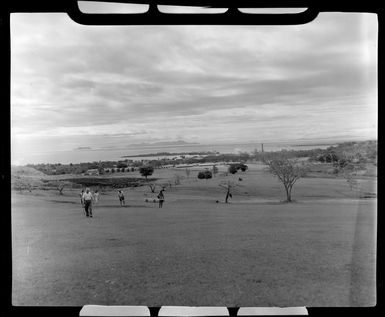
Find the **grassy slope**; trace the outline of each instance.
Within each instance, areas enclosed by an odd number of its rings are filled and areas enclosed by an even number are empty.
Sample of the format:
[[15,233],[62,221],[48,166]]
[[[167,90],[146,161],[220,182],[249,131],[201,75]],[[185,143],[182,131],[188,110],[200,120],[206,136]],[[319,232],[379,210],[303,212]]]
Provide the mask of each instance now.
[[[83,216],[76,191],[66,191],[63,197],[52,191],[21,195],[15,193],[13,199],[14,279],[14,303],[29,305],[140,304],[152,306],[169,305],[286,306],[328,306],[373,305],[375,301],[374,289],[375,235],[376,213],[374,200],[356,200],[343,180],[333,179],[302,179],[293,190],[298,203],[286,204],[278,202],[284,199],[282,185],[256,165],[252,167],[243,177],[231,204],[215,203],[215,199],[224,200],[224,192],[217,184],[228,177],[199,181],[192,171],[189,179],[182,180],[182,185],[167,189],[165,207],[160,210],[152,203],[144,203],[145,198],[155,197],[146,187],[125,189],[127,208],[119,208],[116,191],[102,192],[100,204],[94,208],[95,219],[87,219]],[[176,172],[184,176],[184,171],[160,170],[155,177],[172,177]],[[365,180],[367,190],[375,191],[374,181]]]

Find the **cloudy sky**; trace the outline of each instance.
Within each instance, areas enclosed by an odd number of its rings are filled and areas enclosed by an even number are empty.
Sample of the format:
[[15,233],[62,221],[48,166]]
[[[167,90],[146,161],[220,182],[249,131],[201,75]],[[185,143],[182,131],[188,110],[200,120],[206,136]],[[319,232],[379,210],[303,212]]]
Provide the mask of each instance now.
[[187,142],[210,143],[259,142],[325,138],[368,139],[376,138],[377,128],[377,16],[372,14],[330,13],[320,15],[315,21],[303,26],[140,26],[109,27],[76,25],[66,14],[13,14],[11,18],[11,56],[12,162],[27,161],[30,155],[51,151],[70,151],[79,147],[104,148],[140,143],[183,140]]

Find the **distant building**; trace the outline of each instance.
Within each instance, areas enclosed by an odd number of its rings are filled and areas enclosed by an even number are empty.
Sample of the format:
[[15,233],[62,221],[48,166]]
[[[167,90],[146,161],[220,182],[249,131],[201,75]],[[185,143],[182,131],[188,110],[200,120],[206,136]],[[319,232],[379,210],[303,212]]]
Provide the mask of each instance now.
[[84,174],[85,175],[99,175],[99,173],[98,169],[91,169],[87,170]]

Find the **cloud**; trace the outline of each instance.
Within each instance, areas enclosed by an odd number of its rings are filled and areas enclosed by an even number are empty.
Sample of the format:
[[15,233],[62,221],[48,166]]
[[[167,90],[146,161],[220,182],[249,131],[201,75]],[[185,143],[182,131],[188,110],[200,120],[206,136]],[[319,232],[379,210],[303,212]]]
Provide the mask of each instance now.
[[48,143],[52,149],[71,149],[84,146],[98,146],[98,142],[103,142],[103,146],[128,139],[140,142],[180,138],[200,142],[217,142],[232,138],[251,141],[255,138],[291,139],[309,135],[320,138],[340,135],[373,136],[376,130],[377,113],[377,22],[375,14],[331,13],[321,15],[310,24],[298,26],[187,26],[95,27],[78,25],[63,14],[13,14],[11,19],[12,55],[11,99],[12,103],[12,139],[20,149],[42,150]]

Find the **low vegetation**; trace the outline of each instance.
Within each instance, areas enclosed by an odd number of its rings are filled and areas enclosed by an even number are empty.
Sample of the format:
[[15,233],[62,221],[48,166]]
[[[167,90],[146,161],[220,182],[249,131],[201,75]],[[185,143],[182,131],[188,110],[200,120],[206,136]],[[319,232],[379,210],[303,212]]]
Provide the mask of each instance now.
[[[117,188],[136,187],[146,185],[148,185],[144,179],[140,178],[124,178],[126,177],[118,178],[104,178],[106,177],[100,178],[85,177],[83,178],[75,178],[67,179],[65,180],[73,183],[82,185],[84,187],[102,187],[100,188],[106,187]],[[151,181],[156,181],[156,179],[152,178]]]
[[[136,187],[144,185],[149,186],[151,192],[155,192],[157,178],[148,178],[156,172],[156,168],[175,166],[182,164],[189,166],[183,168],[187,178],[189,178],[193,164],[205,164],[211,166],[195,174],[198,178],[207,180],[216,176],[219,172],[218,166],[228,165],[227,171],[219,173],[220,178],[227,177],[232,174],[245,173],[248,169],[247,162],[259,162],[266,165],[268,171],[277,177],[284,187],[286,194],[286,201],[292,202],[292,190],[297,181],[302,177],[340,177],[345,179],[351,190],[358,191],[358,178],[369,174],[368,170],[373,169],[369,176],[376,176],[377,158],[377,141],[367,141],[363,142],[347,142],[324,149],[299,150],[267,152],[261,152],[230,154],[208,153],[204,156],[184,157],[169,159],[165,158],[157,160],[145,161],[135,161],[127,160],[115,162],[111,161],[74,164],[39,164],[18,168],[12,171],[12,188],[20,192],[27,191],[31,192],[35,189],[56,189],[61,196],[67,187],[106,187],[115,188]],[[133,177],[108,177],[107,173],[128,173],[136,170],[145,178]],[[69,173],[76,174],[83,173],[88,176],[77,178],[73,177],[58,179],[43,179],[49,175],[60,175]],[[175,174],[165,181],[169,187],[180,185],[183,178],[180,174]],[[226,188],[226,203],[231,195],[231,190],[234,186],[229,183],[221,184],[221,186]],[[105,176],[93,177],[88,172],[97,171]],[[239,176],[239,181],[243,180]]]
[[205,171],[200,171],[197,176],[199,180],[200,179],[211,179],[213,174],[212,173],[212,172],[208,170],[203,170]]

